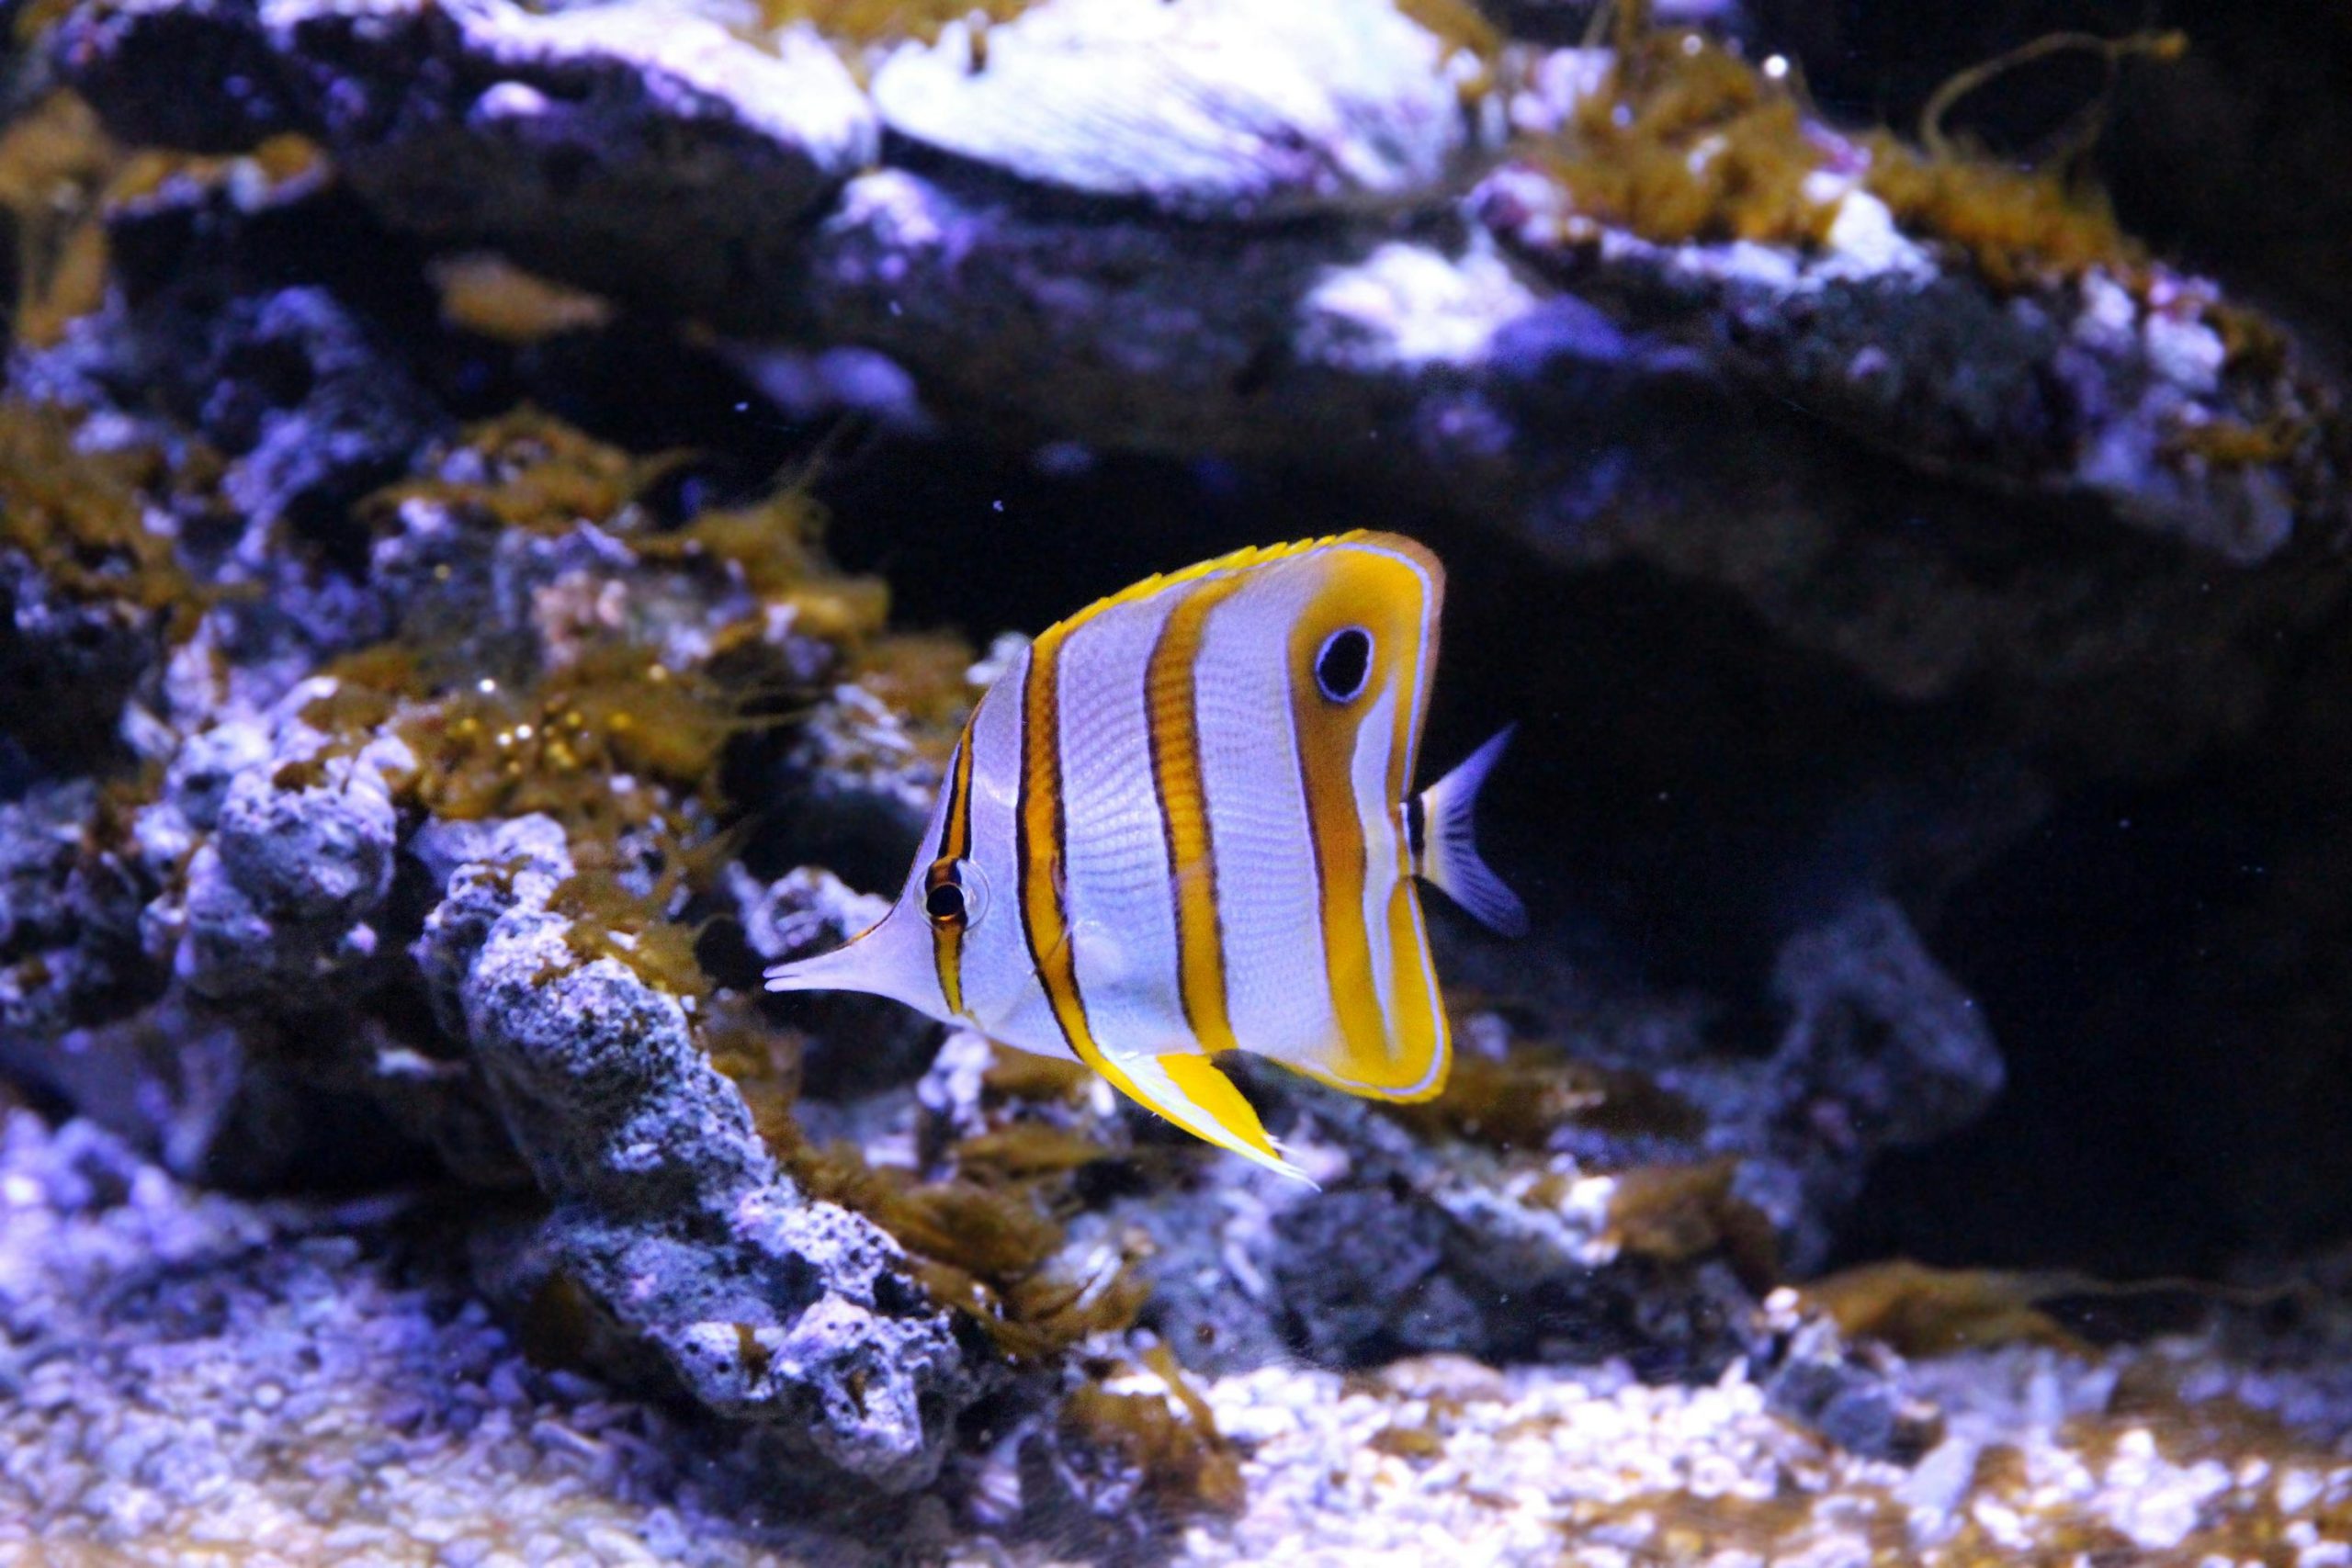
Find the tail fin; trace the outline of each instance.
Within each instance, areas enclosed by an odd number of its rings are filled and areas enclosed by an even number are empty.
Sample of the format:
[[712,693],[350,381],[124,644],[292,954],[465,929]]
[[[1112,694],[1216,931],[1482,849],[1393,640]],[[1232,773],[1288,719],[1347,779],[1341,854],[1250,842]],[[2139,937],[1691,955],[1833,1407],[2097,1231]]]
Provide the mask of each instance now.
[[1529,926],[1521,900],[1484,863],[1476,848],[1472,820],[1477,793],[1517,728],[1508,725],[1451,772],[1423,791],[1413,803],[1419,816],[1415,871],[1483,923],[1506,936],[1523,936]]

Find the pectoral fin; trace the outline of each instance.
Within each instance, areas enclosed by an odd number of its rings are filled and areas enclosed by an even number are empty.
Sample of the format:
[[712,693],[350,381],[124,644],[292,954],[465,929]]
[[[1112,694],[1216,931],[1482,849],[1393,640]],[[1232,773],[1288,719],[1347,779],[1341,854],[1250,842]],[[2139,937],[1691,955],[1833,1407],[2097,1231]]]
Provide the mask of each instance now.
[[1313,1183],[1302,1170],[1282,1157],[1253,1108],[1227,1076],[1209,1058],[1189,1052],[1122,1059],[1107,1076],[1134,1100],[1197,1136],[1284,1176]]

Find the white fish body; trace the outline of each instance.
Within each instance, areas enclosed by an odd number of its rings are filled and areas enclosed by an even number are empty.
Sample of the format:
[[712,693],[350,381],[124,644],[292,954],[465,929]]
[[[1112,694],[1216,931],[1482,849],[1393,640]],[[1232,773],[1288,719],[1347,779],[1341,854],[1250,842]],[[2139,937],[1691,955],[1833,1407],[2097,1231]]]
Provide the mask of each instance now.
[[1508,731],[1420,795],[1408,797],[1435,660],[1443,571],[1426,548],[1396,536],[1363,533],[1240,552],[1135,585],[1048,628],[984,694],[957,744],[907,885],[885,919],[835,951],[770,970],[771,990],[847,989],[884,995],[1020,1049],[1083,1061],[1137,1100],[1206,1140],[1293,1176],[1247,1101],[1211,1060],[1223,1050],[1248,1049],[1354,1094],[1396,1100],[1424,1100],[1442,1088],[1450,1060],[1447,1026],[1413,877],[1428,878],[1498,930],[1524,928],[1519,902],[1477,858],[1469,832],[1471,804]]

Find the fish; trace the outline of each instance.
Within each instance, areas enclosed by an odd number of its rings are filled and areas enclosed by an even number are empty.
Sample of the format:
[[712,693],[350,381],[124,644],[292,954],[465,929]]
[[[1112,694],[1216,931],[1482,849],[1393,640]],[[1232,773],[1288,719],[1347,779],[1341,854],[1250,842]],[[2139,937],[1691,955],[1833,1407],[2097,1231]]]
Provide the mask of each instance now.
[[1475,799],[1513,732],[1507,727],[1430,786],[1410,793],[1437,658],[1444,571],[1430,550],[1400,535],[1359,531],[1236,552],[1134,584],[1052,626],[1006,666],[974,707],[951,754],[910,875],[885,918],[836,949],[768,970],[770,991],[845,990],[884,996],[1016,1049],[1080,1061],[1132,1099],[1198,1137],[1284,1175],[1304,1179],[1216,1058],[1243,1050],[1359,1097],[1403,1103],[1434,1097],[1448,1077],[1451,1040],[1415,879],[1429,882],[1488,927],[1515,936],[1528,924],[1521,902],[1479,857],[1471,829]]

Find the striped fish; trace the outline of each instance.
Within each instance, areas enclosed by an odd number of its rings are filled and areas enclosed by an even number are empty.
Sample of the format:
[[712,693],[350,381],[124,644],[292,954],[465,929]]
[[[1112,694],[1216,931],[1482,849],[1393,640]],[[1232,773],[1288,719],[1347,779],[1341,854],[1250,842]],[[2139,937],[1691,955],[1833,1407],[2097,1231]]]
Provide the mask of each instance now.
[[1443,573],[1432,554],[1408,538],[1363,532],[1242,551],[1136,584],[1050,627],[984,694],[962,732],[907,886],[884,919],[839,949],[770,970],[770,990],[843,989],[883,995],[1025,1051],[1077,1058],[1144,1105],[1207,1141],[1293,1176],[1255,1112],[1212,1057],[1244,1049],[1359,1096],[1408,1102],[1437,1094],[1450,1066],[1448,1030],[1413,877],[1428,879],[1487,924],[1516,934],[1526,923],[1519,902],[1476,856],[1469,827],[1475,794],[1510,736],[1506,729],[1427,791],[1409,793],[1436,656]]

